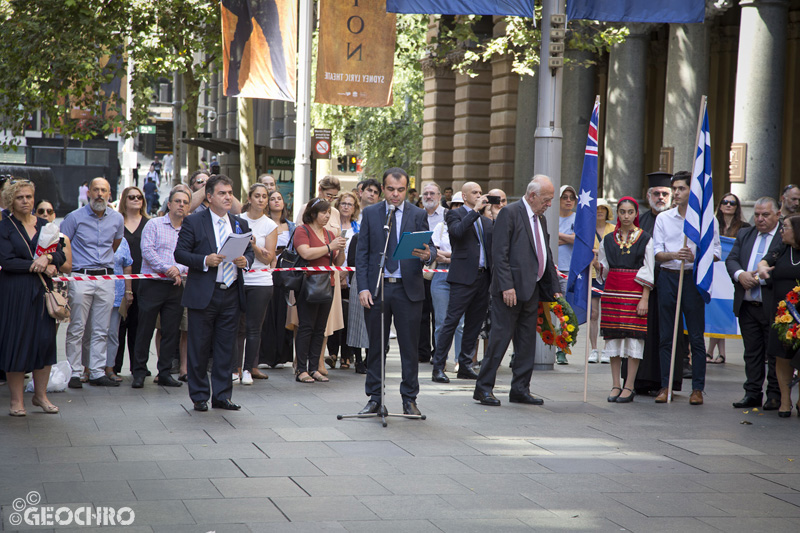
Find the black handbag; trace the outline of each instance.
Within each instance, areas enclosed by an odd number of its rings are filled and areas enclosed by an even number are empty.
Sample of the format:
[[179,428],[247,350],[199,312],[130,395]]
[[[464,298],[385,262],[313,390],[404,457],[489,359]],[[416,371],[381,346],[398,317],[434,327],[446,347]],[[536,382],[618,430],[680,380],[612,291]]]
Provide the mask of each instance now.
[[[322,304],[329,303],[333,300],[334,288],[331,284],[331,277],[329,273],[322,274],[308,274],[303,282],[299,298],[308,303],[315,304]],[[333,264],[331,255],[328,255],[331,267]],[[328,231],[323,229],[326,235]]]
[[[294,229],[286,247],[277,258],[276,264],[276,268],[289,268],[304,267],[308,266],[308,261],[302,258],[299,254],[293,247],[293,235],[297,228]],[[273,273],[273,283],[287,291],[300,291],[305,275],[303,271],[279,271]]]

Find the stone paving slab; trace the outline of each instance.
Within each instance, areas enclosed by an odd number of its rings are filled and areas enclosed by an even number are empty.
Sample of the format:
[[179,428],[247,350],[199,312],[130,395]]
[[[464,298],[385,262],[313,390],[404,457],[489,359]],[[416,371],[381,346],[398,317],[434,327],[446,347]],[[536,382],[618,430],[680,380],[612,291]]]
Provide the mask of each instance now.
[[[678,393],[672,405],[656,405],[651,397],[637,396],[635,402],[621,407],[604,401],[610,387],[609,365],[589,365],[589,403],[582,403],[583,366],[575,355],[569,365],[533,374],[532,393],[545,399],[544,407],[508,404],[510,373],[506,363],[499,369],[496,393],[503,407],[484,407],[471,400],[472,382],[454,379],[448,386],[430,383],[428,366],[421,364],[419,407],[429,418],[425,421],[390,418],[386,429],[376,420],[336,420],[336,415],[359,411],[365,402],[362,377],[352,371],[330,370],[331,383],[304,387],[294,382],[291,369],[270,371],[270,380],[248,387],[234,386],[233,399],[244,406],[241,412],[194,412],[185,388],[170,390],[147,383],[143,389],[131,389],[129,375],[119,389],[85,388],[51,396],[63,411],[54,417],[31,411],[26,418],[0,417],[0,502],[5,531],[12,501],[36,490],[47,505],[130,506],[137,514],[131,532],[199,532],[438,531],[561,531],[710,532],[767,531],[771,533],[800,532],[800,420],[778,418],[774,412],[734,409],[729,405],[740,398],[743,369],[740,344],[729,341],[727,364],[708,367],[705,406],[689,407],[687,391]],[[399,365],[395,341],[388,359],[387,399],[390,410],[399,411]],[[0,404],[8,401],[7,388],[0,387]]]

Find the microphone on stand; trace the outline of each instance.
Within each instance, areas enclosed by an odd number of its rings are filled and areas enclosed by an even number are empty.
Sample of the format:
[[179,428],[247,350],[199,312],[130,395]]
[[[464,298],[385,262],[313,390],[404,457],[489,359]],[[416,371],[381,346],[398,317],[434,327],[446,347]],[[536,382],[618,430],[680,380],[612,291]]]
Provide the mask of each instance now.
[[390,204],[383,230],[388,232],[391,227],[393,220],[393,216],[395,209],[396,211],[396,206]]

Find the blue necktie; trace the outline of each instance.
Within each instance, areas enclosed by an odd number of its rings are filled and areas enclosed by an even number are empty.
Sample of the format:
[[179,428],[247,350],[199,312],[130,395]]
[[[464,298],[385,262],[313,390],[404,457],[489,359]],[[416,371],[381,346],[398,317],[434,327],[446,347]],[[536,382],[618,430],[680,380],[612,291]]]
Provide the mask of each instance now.
[[[229,287],[232,285],[235,280],[235,265],[227,260],[220,265],[222,272],[222,279],[224,284]],[[220,246],[224,245],[225,240],[228,235],[227,225],[224,219],[220,218],[218,221],[219,228]]]
[[398,209],[393,210],[392,220],[390,226],[390,230],[389,241],[387,249],[387,255],[385,265],[385,270],[384,274],[392,273],[396,271],[399,265],[397,260],[393,259],[393,255],[398,243],[397,236],[398,227],[397,216]]
[[[767,233],[761,233],[759,243],[756,254],[754,258],[753,265],[751,265],[750,270],[754,270],[758,263],[763,257],[765,249],[766,243]],[[752,300],[757,301],[761,301],[761,292],[760,281],[759,284],[754,287],[750,289],[750,293]]]
[[483,231],[482,225],[480,219],[477,219],[474,224],[479,241],[479,248],[480,246],[479,255],[479,267],[485,267],[485,247]]

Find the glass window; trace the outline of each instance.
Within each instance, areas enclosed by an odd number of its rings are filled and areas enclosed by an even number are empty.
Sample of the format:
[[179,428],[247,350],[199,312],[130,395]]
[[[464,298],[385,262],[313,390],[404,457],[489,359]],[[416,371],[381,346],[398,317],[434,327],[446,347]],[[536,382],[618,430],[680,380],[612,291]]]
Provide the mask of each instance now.
[[108,166],[108,150],[86,150],[86,165],[93,166]]
[[48,165],[61,165],[61,155],[62,149],[58,148],[35,147],[34,150],[34,160],[35,164]]
[[67,149],[66,161],[66,165],[79,166],[84,166],[86,162],[86,151],[82,149]]

